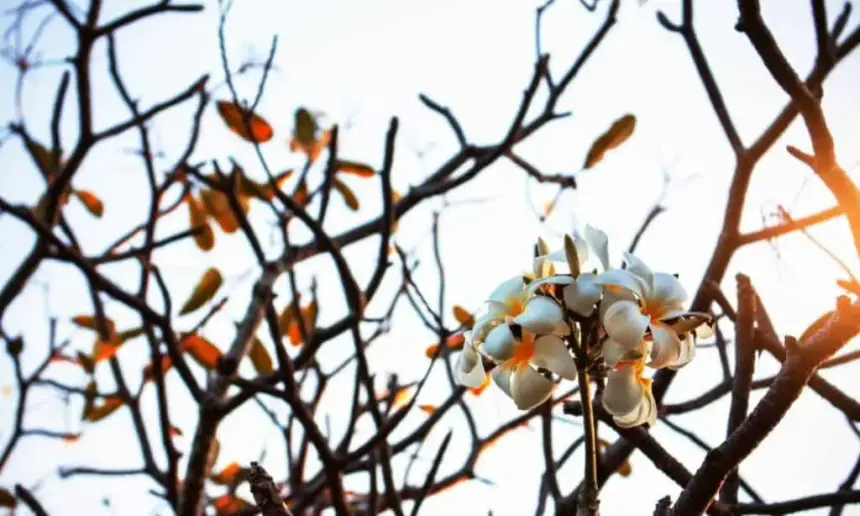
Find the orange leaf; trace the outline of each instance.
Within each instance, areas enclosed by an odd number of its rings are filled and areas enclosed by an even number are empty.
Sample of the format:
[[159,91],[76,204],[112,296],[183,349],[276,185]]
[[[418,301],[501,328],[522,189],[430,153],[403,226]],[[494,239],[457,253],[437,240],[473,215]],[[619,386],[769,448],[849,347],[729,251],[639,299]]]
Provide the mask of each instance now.
[[222,277],[217,268],[211,268],[206,271],[198,282],[189,298],[180,310],[179,315],[184,315],[196,310],[212,299],[222,283]]
[[96,196],[92,193],[86,190],[75,190],[74,193],[78,199],[82,202],[91,214],[99,218],[103,215],[104,209],[103,202]]
[[407,388],[398,389],[393,398],[391,404],[392,408],[399,407],[409,402],[412,396],[412,389],[407,387]]
[[260,340],[255,336],[248,354],[256,371],[261,375],[269,373],[273,371],[273,367],[272,358]]
[[240,466],[237,462],[234,461],[225,466],[221,471],[214,475],[210,476],[210,480],[217,485],[235,485],[242,481],[247,475],[248,471]]
[[462,333],[458,333],[450,336],[446,339],[445,343],[447,348],[453,350],[462,350],[465,340],[465,335]]
[[[146,365],[143,371],[143,378],[144,382],[153,381],[155,377],[153,363],[151,363]],[[172,366],[172,361],[170,355],[164,354],[161,358],[161,370],[163,376]]]
[[267,121],[255,113],[251,113],[247,110],[231,102],[223,101],[218,101],[216,104],[219,114],[230,129],[235,133],[244,139],[250,142],[264,143],[272,139],[273,130]]
[[96,422],[108,416],[125,403],[122,398],[118,396],[109,396],[104,398],[103,402],[99,405],[91,404],[85,408],[84,415],[84,419],[92,422]]
[[228,494],[218,497],[212,502],[216,510],[216,516],[233,516],[239,512],[252,507],[250,503],[240,497],[233,495]]
[[426,413],[431,414],[436,411],[436,406],[431,404],[421,404],[423,405],[419,405],[419,409],[425,412]]
[[345,160],[337,160],[337,171],[347,173],[366,178],[375,176],[375,171],[373,168],[366,164],[358,162]]
[[189,217],[190,229],[201,228],[200,232],[194,234],[194,238],[195,242],[200,249],[206,251],[211,250],[214,245],[214,233],[207,221],[207,216],[202,203],[189,193],[184,198],[189,210]]
[[171,425],[169,429],[169,434],[173,437],[182,436],[183,434],[182,430],[180,428]]
[[[304,323],[305,332],[309,337],[316,325],[318,313],[318,308],[316,300],[312,300],[308,305],[301,309],[302,319]],[[295,316],[290,324],[287,334],[292,345],[295,346],[301,345],[303,341],[302,337],[302,333],[299,327],[299,319]]]
[[117,351],[123,343],[118,334],[114,333],[112,337],[106,340],[98,339],[94,342],[91,358],[94,363],[109,359],[116,355]]
[[457,321],[462,325],[468,328],[470,328],[474,325],[475,321],[473,315],[467,310],[463,307],[459,305],[453,305],[453,313]]
[[199,364],[203,367],[210,370],[215,369],[222,354],[218,348],[208,340],[195,333],[185,335],[180,344],[182,350],[187,352]]

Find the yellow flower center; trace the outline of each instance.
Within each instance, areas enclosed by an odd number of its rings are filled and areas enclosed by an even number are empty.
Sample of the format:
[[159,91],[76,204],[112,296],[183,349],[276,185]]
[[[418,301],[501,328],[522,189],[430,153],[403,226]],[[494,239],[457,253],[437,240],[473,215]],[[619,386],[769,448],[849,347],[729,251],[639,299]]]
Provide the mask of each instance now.
[[504,302],[505,306],[507,307],[508,315],[514,317],[523,313],[525,304],[524,305],[524,301],[520,295],[515,295],[507,298]]
[[534,335],[527,331],[523,331],[522,339],[515,346],[513,355],[510,360],[510,362],[517,364],[525,363],[531,360],[535,354]]

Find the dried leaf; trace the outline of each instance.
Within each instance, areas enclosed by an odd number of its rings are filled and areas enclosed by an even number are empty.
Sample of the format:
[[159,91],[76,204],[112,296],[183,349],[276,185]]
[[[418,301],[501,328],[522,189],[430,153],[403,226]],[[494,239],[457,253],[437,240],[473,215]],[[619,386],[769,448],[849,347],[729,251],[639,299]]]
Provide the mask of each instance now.
[[97,339],[94,343],[91,358],[94,363],[109,359],[115,356],[124,341],[120,339],[118,334],[114,333],[112,337],[108,339]]
[[407,387],[405,388],[401,388],[397,390],[391,402],[391,407],[396,408],[404,405],[410,401],[412,397],[412,389]]
[[111,414],[124,404],[123,399],[118,396],[109,396],[104,398],[101,404],[97,405],[93,404],[89,404],[85,409],[83,419],[87,420],[91,422],[96,422],[103,419]]
[[295,116],[294,137],[297,142],[301,144],[308,145],[313,144],[316,138],[317,126],[315,117],[304,107],[296,109]]
[[4,508],[14,509],[17,505],[17,500],[15,496],[8,490],[4,488],[0,488],[0,507],[6,507]]
[[75,363],[81,366],[84,370],[86,372],[91,375],[93,374],[95,365],[93,360],[90,356],[78,351],[76,357]]
[[194,239],[197,246],[202,250],[207,251],[212,249],[214,245],[214,233],[207,220],[207,215],[201,202],[188,192],[184,198],[189,210],[189,223],[190,229],[201,228],[200,232],[194,234]]
[[356,196],[348,186],[337,178],[333,178],[332,183],[332,187],[340,193],[348,207],[355,211],[359,210],[359,202]]
[[186,352],[200,365],[205,368],[210,370],[215,369],[222,354],[220,350],[215,345],[205,338],[195,333],[191,333],[182,338],[180,345],[181,349]]
[[459,305],[453,305],[453,313],[456,320],[462,325],[470,329],[474,324],[475,320],[472,314],[467,310],[463,307]]
[[[318,315],[318,306],[316,300],[312,300],[309,304],[301,309],[302,317],[305,329],[305,334],[310,335],[315,327]],[[299,327],[299,320],[296,316],[290,323],[287,334],[290,341],[293,346],[301,345],[303,341],[302,337],[302,333]]]
[[588,152],[583,168],[588,169],[592,167],[602,160],[606,152],[619,146],[631,136],[634,130],[636,122],[635,116],[631,114],[626,114],[614,122],[609,129],[594,141]]
[[61,439],[65,442],[69,443],[73,443],[79,441],[81,436],[80,432],[76,434],[69,433],[65,433],[67,434],[62,434]]
[[374,176],[376,172],[372,167],[366,164],[358,162],[345,160],[337,160],[337,171],[340,172],[347,173],[366,178]]
[[74,193],[77,198],[83,203],[88,211],[93,215],[99,218],[102,217],[104,210],[103,202],[99,198],[89,191],[85,190],[75,190]]
[[[222,231],[229,234],[235,232],[240,226],[240,225],[230,205],[229,199],[224,193],[203,187],[200,192],[202,202],[210,216],[216,220]],[[240,196],[238,201],[242,202],[242,197]]]
[[194,289],[191,295],[181,309],[178,315],[184,315],[192,312],[203,306],[207,302],[212,299],[222,283],[222,277],[217,268],[209,268],[203,275]]
[[223,485],[234,486],[241,482],[247,477],[249,470],[241,467],[236,461],[230,463],[219,472],[210,476],[210,480],[217,485]]
[[263,143],[271,140],[273,133],[273,129],[266,120],[254,113],[250,113],[245,109],[231,102],[223,101],[218,101],[216,104],[219,114],[230,129],[235,133],[247,141],[252,142]]
[[[99,330],[99,324],[97,319],[95,316],[87,315],[79,315],[72,318],[72,322],[80,327],[89,329],[98,332]],[[105,317],[105,323],[109,333],[115,332],[115,323],[109,318]]]
[[423,405],[419,405],[419,409],[423,411],[428,414],[432,414],[436,410],[436,406],[431,404],[421,404]]
[[119,335],[120,339],[124,342],[140,336],[144,334],[144,327],[139,327],[141,328],[137,328],[120,332],[119,331]]
[[[143,374],[143,378],[144,382],[154,381],[155,377],[153,363],[149,363],[144,367]],[[172,366],[172,360],[170,356],[164,353],[161,358],[161,371],[163,376]]]
[[31,152],[37,165],[44,175],[49,177],[53,175],[52,172],[53,167],[52,165],[53,159],[52,152],[50,151],[43,145],[36,141],[32,140],[26,144],[28,149]]
[[834,311],[828,311],[816,319],[803,333],[798,339],[798,343],[802,343],[811,336],[818,331],[824,327],[834,315]]
[[226,494],[216,498],[213,502],[216,512],[216,516],[234,516],[241,511],[251,508],[252,504],[245,500],[235,495]]
[[259,374],[264,375],[273,372],[273,364],[271,356],[259,339],[255,337],[250,348],[248,355],[255,369]]
[[171,425],[169,429],[169,435],[173,437],[182,436],[183,436],[183,433],[181,429],[175,426]]
[[308,187],[306,182],[303,178],[297,187],[296,192],[293,196],[293,199],[299,204],[303,206],[307,205],[309,201],[309,192]]

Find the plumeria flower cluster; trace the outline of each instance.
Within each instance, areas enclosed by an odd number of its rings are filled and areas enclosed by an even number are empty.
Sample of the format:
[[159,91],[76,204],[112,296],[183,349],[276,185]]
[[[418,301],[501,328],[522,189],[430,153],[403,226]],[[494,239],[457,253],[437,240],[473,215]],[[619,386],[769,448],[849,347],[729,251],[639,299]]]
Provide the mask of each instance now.
[[[455,369],[459,382],[469,388],[481,385],[489,373],[494,382],[522,411],[537,406],[548,398],[561,380],[575,380],[579,370],[591,370],[602,359],[607,383],[601,395],[602,405],[622,428],[655,423],[658,412],[646,369],[679,368],[693,360],[697,340],[709,336],[713,321],[707,314],[687,311],[684,306],[688,296],[676,276],[652,270],[631,253],[624,253],[622,267],[610,267],[607,236],[601,231],[588,225],[583,234],[566,235],[563,249],[553,252],[539,238],[532,270],[504,281],[492,291],[482,312],[468,333]],[[557,273],[557,268],[565,266],[566,270]]]

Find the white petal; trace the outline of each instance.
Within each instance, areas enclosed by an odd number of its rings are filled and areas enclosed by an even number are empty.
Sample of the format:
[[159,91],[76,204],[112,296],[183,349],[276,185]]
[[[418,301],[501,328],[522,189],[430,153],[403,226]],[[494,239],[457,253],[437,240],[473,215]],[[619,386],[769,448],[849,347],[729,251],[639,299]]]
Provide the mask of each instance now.
[[511,396],[511,390],[510,386],[511,382],[512,368],[501,365],[492,370],[491,375],[493,380],[496,384],[506,395]]
[[584,232],[585,234],[585,238],[589,245],[594,251],[603,268],[604,271],[609,269],[608,239],[607,235],[601,230],[590,225],[586,225]]
[[680,308],[687,299],[687,293],[676,277],[670,274],[658,272],[653,275],[654,279],[654,290],[652,296],[652,300],[665,311]]
[[627,252],[623,252],[624,260],[627,265],[626,269],[642,279],[647,288],[645,292],[646,297],[651,297],[650,295],[654,288],[654,274],[648,266],[637,257]]
[[644,387],[636,378],[633,366],[627,365],[617,370],[609,372],[607,376],[607,383],[602,395],[602,404],[607,411],[615,416],[625,416],[638,408],[644,395]]
[[498,362],[507,360],[513,356],[516,340],[510,328],[507,324],[500,324],[487,334],[483,348],[485,353]]
[[506,304],[499,301],[487,301],[486,304],[487,309],[486,314],[487,317],[496,317],[501,318],[510,313],[510,307]]
[[524,363],[517,366],[516,370],[511,378],[510,383],[511,396],[519,409],[526,410],[540,404],[550,396],[555,386],[553,382]]
[[514,318],[515,323],[534,333],[550,333],[556,331],[560,325],[564,323],[564,314],[562,309],[557,302],[545,296],[535,296],[528,301],[522,314]]
[[492,301],[505,302],[510,298],[520,293],[523,288],[523,283],[522,276],[518,275],[503,282],[494,289],[490,295],[489,300]]
[[531,361],[535,365],[546,369],[568,380],[575,380],[577,372],[576,365],[562,339],[553,335],[544,335],[539,337],[535,341],[535,354]]
[[545,277],[533,281],[526,287],[526,295],[529,296],[533,295],[541,285],[552,284],[567,285],[573,283],[574,279],[568,275],[554,275]]
[[710,338],[714,335],[714,327],[716,323],[714,321],[710,321],[702,324],[695,329],[696,337],[697,340],[702,340]]
[[495,316],[487,315],[477,319],[471,331],[471,340],[477,347],[484,341],[491,330],[500,324],[504,322],[503,316],[493,315]]
[[658,369],[674,364],[680,358],[681,348],[681,343],[676,333],[667,325],[660,323],[655,323],[650,326],[653,339],[650,355],[651,359],[647,366]]
[[596,282],[596,275],[589,273],[582,273],[576,280],[576,282],[566,287],[563,292],[564,302],[567,308],[583,316],[589,316],[594,310],[594,306],[602,298],[602,290]]
[[605,312],[602,322],[605,330],[609,337],[628,347],[632,348],[638,345],[642,339],[649,324],[649,318],[641,313],[640,309],[637,303],[627,300],[619,300],[611,304],[611,305]]
[[[575,230],[571,236],[574,242],[575,247],[581,268],[590,258],[590,253],[589,244],[586,238],[585,238]],[[564,250],[562,249],[562,253],[564,256]]]
[[457,360],[455,367],[455,375],[458,382],[464,386],[472,388],[479,387],[483,382],[485,376],[485,372],[482,361],[480,356],[471,345],[465,345]]
[[689,332],[695,329],[700,329],[705,330],[704,326],[713,319],[707,314],[699,312],[686,312],[686,311],[674,317],[676,320],[672,321],[670,325],[668,319],[673,319],[669,317],[662,317],[660,321],[667,322],[677,333],[681,334]]
[[680,350],[679,355],[676,361],[668,366],[671,369],[676,370],[684,366],[694,358],[696,353],[696,348],[695,339],[691,333],[687,333],[684,338],[680,340]]
[[606,364],[611,367],[615,367],[620,360],[632,358],[633,353],[641,350],[641,346],[630,347],[621,344],[611,339],[607,339],[602,346],[602,355]]
[[627,290],[639,298],[643,297],[648,288],[643,279],[629,270],[623,269],[611,269],[601,273],[597,276],[596,283],[604,288],[604,290],[615,291],[619,289]]
[[658,415],[658,410],[654,396],[650,389],[644,389],[643,395],[638,406],[632,411],[627,414],[620,416],[615,416],[613,419],[618,426],[624,428],[629,428],[641,425],[646,423],[650,425],[655,425]]

